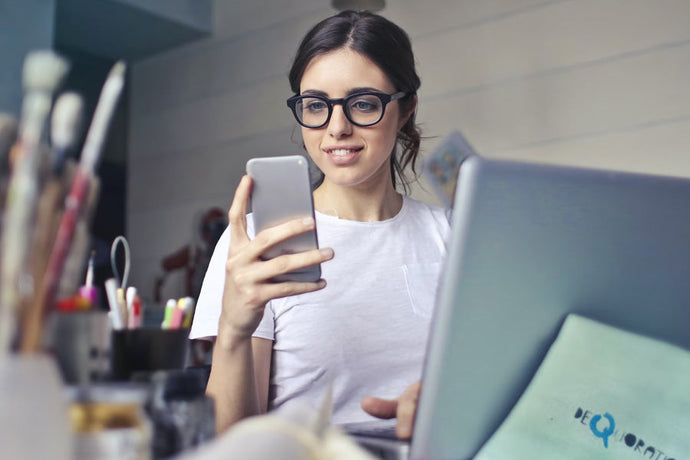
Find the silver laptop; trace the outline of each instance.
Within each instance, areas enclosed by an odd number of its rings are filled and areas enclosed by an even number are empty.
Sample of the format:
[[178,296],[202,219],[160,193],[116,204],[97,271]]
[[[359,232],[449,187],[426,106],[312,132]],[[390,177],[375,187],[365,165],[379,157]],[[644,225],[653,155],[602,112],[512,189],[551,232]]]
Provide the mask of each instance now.
[[432,327],[424,372],[424,379],[409,456],[413,459],[456,460],[471,458],[500,425],[527,386],[558,331],[566,315],[571,312],[690,349],[690,179],[686,179],[493,160],[472,156],[461,165],[455,199],[452,237]]
[[380,424],[376,423],[366,423],[361,423],[347,424],[341,427],[356,441],[370,453],[374,455],[377,459],[386,460],[408,460],[410,451],[410,442],[397,439],[394,425],[380,429]]

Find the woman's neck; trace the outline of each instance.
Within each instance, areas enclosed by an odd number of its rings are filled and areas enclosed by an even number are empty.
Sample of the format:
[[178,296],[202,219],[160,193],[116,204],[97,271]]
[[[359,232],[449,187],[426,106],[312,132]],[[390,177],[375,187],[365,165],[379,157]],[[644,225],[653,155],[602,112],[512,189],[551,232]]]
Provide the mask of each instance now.
[[348,187],[342,187],[325,180],[313,193],[315,208],[321,213],[335,216],[342,219],[365,222],[372,221],[382,221],[392,218],[399,213],[402,207],[402,195],[396,191],[391,182],[370,186]]

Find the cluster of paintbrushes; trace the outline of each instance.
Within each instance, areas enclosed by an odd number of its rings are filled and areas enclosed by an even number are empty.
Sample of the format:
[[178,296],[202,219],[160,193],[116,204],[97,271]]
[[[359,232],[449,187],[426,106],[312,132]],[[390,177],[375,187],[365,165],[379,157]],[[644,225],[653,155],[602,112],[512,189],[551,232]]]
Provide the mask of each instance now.
[[[70,158],[80,136],[83,101],[79,95],[72,93],[57,94],[70,67],[64,58],[50,51],[38,51],[29,54],[25,60],[22,79],[24,95],[19,123],[10,115],[0,115],[0,232],[0,356],[9,352],[16,346],[22,352],[32,353],[40,350],[45,315],[52,309],[57,295],[73,295],[78,289],[89,252],[89,226],[98,198],[99,182],[95,172],[112,117],[124,85],[125,65],[121,62],[115,64],[105,82],[78,161]],[[50,125],[50,137],[46,134]]]

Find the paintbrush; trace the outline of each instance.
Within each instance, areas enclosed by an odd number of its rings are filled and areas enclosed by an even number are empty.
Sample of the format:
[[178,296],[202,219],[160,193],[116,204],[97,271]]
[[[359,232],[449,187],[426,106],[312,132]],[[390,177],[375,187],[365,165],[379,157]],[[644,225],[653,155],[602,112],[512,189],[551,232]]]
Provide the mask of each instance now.
[[81,96],[73,92],[67,92],[60,95],[56,101],[51,120],[51,144],[50,171],[53,176],[58,177],[62,175],[65,161],[70,155],[77,145],[81,131],[82,119],[84,103]]
[[80,159],[70,191],[65,202],[65,209],[62,215],[55,240],[39,290],[39,302],[34,303],[33,311],[27,312],[27,320],[23,325],[21,344],[21,351],[27,354],[40,350],[43,314],[52,306],[65,263],[83,207],[88,198],[90,185],[95,176],[95,171],[112,118],[123,88],[126,68],[124,62],[120,61],[113,66],[102,89],[91,124],[88,131]]
[[37,51],[29,54],[25,59],[23,71],[23,84],[25,95],[23,101],[16,155],[13,159],[12,170],[9,183],[2,236],[0,240],[0,354],[9,352],[15,329],[19,304],[23,294],[31,289],[21,289],[22,285],[32,285],[24,281],[26,272],[26,257],[30,240],[31,223],[34,215],[38,192],[38,169],[41,162],[41,141],[46,119],[50,111],[53,92],[57,89],[67,72],[68,66],[67,61],[51,51]]
[[100,195],[101,182],[97,176],[91,178],[88,193],[83,205],[79,218],[75,226],[71,244],[63,266],[58,285],[54,295],[56,299],[71,296],[77,291],[83,280],[83,275],[87,264],[92,241],[90,229]]
[[[41,280],[45,272],[49,256],[58,226],[61,212],[61,205],[64,201],[69,186],[64,177],[65,160],[76,146],[80,130],[80,122],[82,114],[83,104],[81,97],[74,93],[65,93],[58,98],[53,109],[51,121],[51,135],[50,170],[38,202],[36,221],[31,248],[31,265],[34,280]],[[40,296],[34,295],[31,299],[27,299],[27,305],[35,303]],[[24,308],[22,313],[26,316],[27,312]]]

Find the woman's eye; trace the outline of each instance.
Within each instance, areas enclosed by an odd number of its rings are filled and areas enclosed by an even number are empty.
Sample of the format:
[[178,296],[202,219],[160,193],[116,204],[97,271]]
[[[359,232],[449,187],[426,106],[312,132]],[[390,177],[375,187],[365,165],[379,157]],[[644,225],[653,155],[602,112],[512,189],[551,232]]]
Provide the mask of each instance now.
[[350,105],[351,109],[360,112],[374,112],[380,110],[380,102],[375,97],[374,99],[368,98],[360,98],[362,99],[357,99],[351,102]]
[[304,104],[305,109],[308,111],[313,112],[317,112],[322,111],[327,109],[327,105],[325,102],[318,100],[315,100],[311,101],[306,101]]

